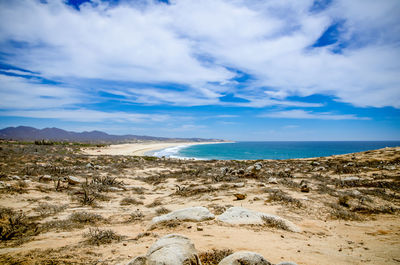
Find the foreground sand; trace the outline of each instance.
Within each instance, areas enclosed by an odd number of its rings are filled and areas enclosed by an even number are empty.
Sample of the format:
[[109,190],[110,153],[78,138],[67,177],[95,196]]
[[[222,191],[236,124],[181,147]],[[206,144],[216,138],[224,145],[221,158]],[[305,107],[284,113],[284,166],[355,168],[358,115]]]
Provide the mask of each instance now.
[[[26,215],[25,225],[36,223],[35,229],[19,231],[12,239],[0,241],[0,264],[125,264],[134,257],[144,253],[161,236],[172,233],[179,233],[189,237],[200,253],[208,253],[212,250],[230,249],[234,252],[244,250],[257,252],[273,263],[290,260],[300,264],[400,264],[400,221],[399,217],[400,197],[400,148],[388,148],[367,152],[322,158],[275,161],[261,161],[262,169],[248,168],[254,165],[255,161],[188,161],[145,157],[95,155],[82,154],[78,147],[11,145],[3,142],[0,152],[1,172],[0,206],[14,209],[14,216],[19,216],[21,210]],[[200,222],[176,222],[150,227],[151,219],[166,212],[191,206],[204,206],[217,215],[234,205],[281,216],[291,221],[301,228],[302,232],[295,233],[264,225],[228,225],[215,220]],[[91,245],[85,235],[95,228],[110,229],[123,237],[118,240],[112,240],[108,244]],[[77,176],[81,181],[88,179],[88,185],[72,185],[62,180],[69,175]],[[71,219],[72,214],[98,215],[102,219]],[[3,227],[7,226],[9,212],[2,207],[0,223]],[[301,181],[306,181],[310,192],[301,192]],[[248,195],[244,200],[235,200],[236,193]],[[92,203],[85,203],[85,195],[94,199]],[[51,175],[53,180],[47,179],[42,175]]]
[[145,142],[143,143],[138,143],[120,144],[112,145],[104,147],[94,147],[83,149],[83,153],[90,155],[125,155],[144,156],[151,152],[168,148],[172,147],[183,146],[197,145],[204,144],[216,144],[220,142]]

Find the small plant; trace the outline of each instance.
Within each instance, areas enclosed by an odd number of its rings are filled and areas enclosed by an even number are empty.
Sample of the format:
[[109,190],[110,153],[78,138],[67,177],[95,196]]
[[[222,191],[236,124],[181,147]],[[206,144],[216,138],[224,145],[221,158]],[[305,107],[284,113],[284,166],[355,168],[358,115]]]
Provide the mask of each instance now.
[[162,206],[160,207],[155,210],[156,214],[160,215],[167,214],[172,211],[170,211],[170,210]]
[[144,217],[143,213],[139,210],[136,210],[136,211],[130,214],[130,218],[129,218],[128,222],[135,221],[139,221],[143,219]]
[[143,205],[143,202],[135,199],[136,198],[127,197],[125,198],[120,201],[120,205]]
[[0,208],[0,240],[5,241],[10,240],[15,238],[18,239],[22,239],[39,234],[38,224],[31,221],[22,211],[16,212],[9,208]]
[[282,220],[265,216],[262,216],[263,224],[268,227],[276,228],[284,230],[289,230],[289,228],[286,223]]
[[360,220],[360,217],[356,214],[347,210],[348,209],[344,208],[337,204],[333,203],[331,205],[330,203],[331,210],[330,215],[332,219],[351,220]]
[[91,224],[99,222],[104,220],[104,219],[101,215],[87,212],[76,212],[72,214],[71,214],[69,218],[70,220],[74,222],[79,223]]
[[300,208],[301,207],[303,206],[300,200],[297,199],[290,196],[286,193],[280,190],[271,190],[267,202],[272,202],[276,201],[278,202],[282,202],[286,204],[292,205]]
[[110,229],[102,230],[98,228],[89,228],[89,231],[83,235],[86,239],[87,238],[86,242],[91,245],[96,245],[98,246],[102,244],[109,244],[113,242],[114,241],[120,241],[122,237]]
[[199,253],[199,259],[201,260],[201,264],[206,265],[215,265],[219,264],[221,260],[230,255],[234,253],[233,252],[231,249],[224,249],[220,250],[212,249],[211,251],[203,252]]
[[45,217],[56,214],[63,211],[67,208],[67,205],[55,205],[47,203],[40,203],[39,206],[34,209],[34,210],[38,212],[41,217]]
[[146,206],[146,207],[151,208],[156,207],[162,205],[161,199],[160,198],[156,198],[153,202],[147,205]]
[[349,203],[350,197],[346,195],[342,196],[341,195],[338,199],[338,204],[344,207],[350,208],[348,207],[350,207]]

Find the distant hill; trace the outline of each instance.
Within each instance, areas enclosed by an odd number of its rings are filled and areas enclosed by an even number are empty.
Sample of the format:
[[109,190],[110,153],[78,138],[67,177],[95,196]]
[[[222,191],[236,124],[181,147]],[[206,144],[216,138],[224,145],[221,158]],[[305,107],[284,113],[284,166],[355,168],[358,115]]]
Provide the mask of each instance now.
[[43,140],[61,141],[80,142],[109,142],[113,143],[117,142],[140,141],[166,141],[199,142],[209,141],[212,142],[219,142],[224,140],[214,139],[190,138],[171,138],[147,136],[131,135],[111,135],[101,131],[77,132],[66,131],[58,128],[53,128],[37,129],[32,127],[22,126],[17,127],[10,127],[0,130],[0,139],[9,140],[22,140],[26,141]]

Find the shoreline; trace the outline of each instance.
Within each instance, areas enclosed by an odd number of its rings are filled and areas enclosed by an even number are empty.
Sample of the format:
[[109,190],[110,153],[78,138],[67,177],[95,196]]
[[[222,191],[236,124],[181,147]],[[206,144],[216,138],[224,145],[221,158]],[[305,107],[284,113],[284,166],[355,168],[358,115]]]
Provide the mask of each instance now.
[[122,155],[145,156],[153,156],[154,153],[169,148],[181,146],[185,146],[197,145],[210,144],[231,143],[229,142],[149,142],[145,143],[136,143],[120,144],[110,145],[105,147],[87,148],[82,149],[83,153],[89,155]]

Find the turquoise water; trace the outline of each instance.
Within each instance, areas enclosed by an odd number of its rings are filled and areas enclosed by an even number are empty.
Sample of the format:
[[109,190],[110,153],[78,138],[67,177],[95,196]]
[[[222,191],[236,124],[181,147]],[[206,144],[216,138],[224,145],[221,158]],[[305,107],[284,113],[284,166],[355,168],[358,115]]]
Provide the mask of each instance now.
[[331,141],[327,142],[244,142],[226,143],[183,146],[168,148],[154,153],[155,156],[160,156],[186,158],[207,159],[236,160],[276,159],[284,159],[303,158],[318,157],[358,152],[383,148],[388,147],[400,146],[400,141],[336,141],[334,142]]

